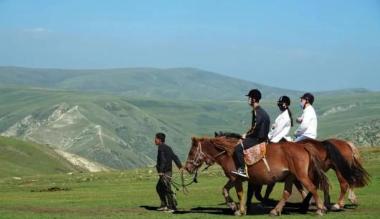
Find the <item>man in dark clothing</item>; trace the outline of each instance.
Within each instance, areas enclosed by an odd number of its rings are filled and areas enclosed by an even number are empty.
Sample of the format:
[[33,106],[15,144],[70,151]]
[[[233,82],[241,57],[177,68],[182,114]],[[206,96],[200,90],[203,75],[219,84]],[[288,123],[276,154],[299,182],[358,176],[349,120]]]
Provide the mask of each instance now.
[[234,155],[235,159],[235,163],[237,167],[237,171],[233,171],[231,172],[240,176],[248,177],[245,171],[245,164],[244,159],[243,150],[247,149],[262,142],[267,141],[270,127],[270,120],[269,116],[264,109],[260,107],[259,102],[261,98],[261,93],[258,89],[253,89],[247,94],[248,98],[249,105],[253,108],[252,115],[252,120],[251,127],[246,134],[243,135],[243,139],[235,148]]
[[160,198],[161,202],[161,206],[158,210],[169,212],[174,212],[176,209],[176,205],[177,205],[174,194],[171,188],[172,166],[172,161],[174,161],[177,167],[182,171],[184,170],[180,161],[171,148],[171,147],[165,144],[165,134],[161,133],[157,133],[155,137],[155,143],[158,147],[157,161],[156,168],[159,175],[159,180],[156,186],[156,190]]

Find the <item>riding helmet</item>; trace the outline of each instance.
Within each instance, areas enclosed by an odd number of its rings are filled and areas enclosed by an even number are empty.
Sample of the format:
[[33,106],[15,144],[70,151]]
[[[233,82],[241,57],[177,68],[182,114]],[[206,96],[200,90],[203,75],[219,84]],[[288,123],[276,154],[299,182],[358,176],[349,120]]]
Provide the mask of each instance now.
[[278,104],[282,104],[285,103],[288,107],[290,104],[290,98],[287,96],[281,96],[278,101]]
[[254,89],[250,90],[248,94],[246,96],[250,97],[251,98],[257,100],[255,101],[259,101],[261,98],[261,92],[257,89]]
[[311,105],[313,104],[314,100],[314,96],[310,93],[306,93],[304,94],[299,98],[307,100]]

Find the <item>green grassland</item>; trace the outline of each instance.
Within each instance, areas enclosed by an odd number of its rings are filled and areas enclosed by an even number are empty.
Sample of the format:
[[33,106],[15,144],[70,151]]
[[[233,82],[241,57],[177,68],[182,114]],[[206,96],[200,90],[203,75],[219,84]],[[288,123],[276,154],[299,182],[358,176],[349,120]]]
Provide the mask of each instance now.
[[78,167],[74,166],[64,159],[48,146],[32,143],[10,138],[0,137],[0,178],[7,177],[15,177],[37,175],[41,175],[83,171]]
[[[148,168],[125,171],[118,171],[107,173],[75,173],[71,175],[63,174],[28,176],[17,179],[10,177],[0,178],[0,218],[229,218],[233,217],[223,204],[223,199],[221,195],[221,188],[226,180],[218,166],[215,166],[209,170],[201,173],[198,180],[199,184],[194,184],[189,187],[189,194],[185,195],[177,191],[177,197],[179,204],[179,213],[170,214],[153,210],[159,205],[158,197],[155,192],[157,177],[153,168]],[[365,168],[372,174],[372,181],[370,185],[364,188],[356,189],[360,204],[356,209],[346,209],[341,212],[330,212],[323,218],[378,218],[380,211],[378,203],[380,180],[380,149],[367,149],[362,151]],[[311,211],[306,215],[302,215],[296,212],[287,210],[281,217],[290,218],[313,218],[317,216]],[[337,181],[331,170],[328,175],[332,186],[332,196],[335,201],[339,190]],[[268,218],[268,214],[252,211],[245,217]],[[281,194],[282,185],[277,185],[271,198],[278,199]],[[48,191],[49,188],[59,188],[63,191]],[[174,180],[179,181],[178,172],[174,176]],[[236,197],[233,191],[232,196]]]

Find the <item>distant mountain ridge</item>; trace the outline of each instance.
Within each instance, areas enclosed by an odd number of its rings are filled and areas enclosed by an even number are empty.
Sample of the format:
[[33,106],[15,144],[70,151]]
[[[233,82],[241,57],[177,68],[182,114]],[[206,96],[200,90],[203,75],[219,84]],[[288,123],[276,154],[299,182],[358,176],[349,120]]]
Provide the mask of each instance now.
[[0,67],[0,86],[24,86],[83,91],[87,91],[106,92],[130,97],[134,97],[156,99],[205,100],[240,100],[245,99],[244,96],[250,89],[257,88],[261,90],[265,98],[275,98],[285,94],[298,96],[302,92],[267,86],[226,76],[211,72],[193,68],[173,68],[169,69],[147,68],[97,69],[99,70],[75,70],[53,69],[26,68],[16,67]]

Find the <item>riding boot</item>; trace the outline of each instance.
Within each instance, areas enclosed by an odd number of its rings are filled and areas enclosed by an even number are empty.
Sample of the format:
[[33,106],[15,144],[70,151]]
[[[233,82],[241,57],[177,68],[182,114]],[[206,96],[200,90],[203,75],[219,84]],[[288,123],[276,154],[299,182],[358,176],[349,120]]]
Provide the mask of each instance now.
[[246,173],[245,172],[245,165],[243,151],[243,146],[244,145],[240,144],[235,147],[234,155],[235,157],[235,162],[237,169],[236,171],[232,171],[232,173],[236,174],[243,177],[248,177]]

